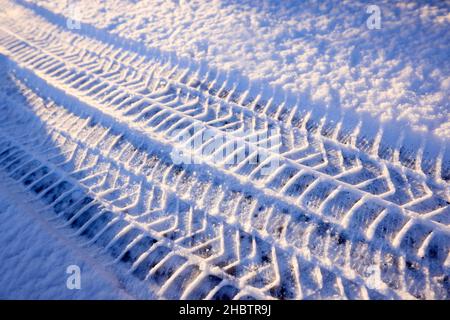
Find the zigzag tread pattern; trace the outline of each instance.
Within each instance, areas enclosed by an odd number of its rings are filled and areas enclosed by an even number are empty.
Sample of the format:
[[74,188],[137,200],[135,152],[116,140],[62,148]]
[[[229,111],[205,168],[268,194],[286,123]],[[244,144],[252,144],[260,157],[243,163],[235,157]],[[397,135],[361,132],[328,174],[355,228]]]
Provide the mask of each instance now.
[[[342,123],[315,121],[313,113],[303,114],[293,107],[244,92],[212,72],[207,72],[201,80],[187,71],[61,28],[43,21],[24,9],[24,16],[39,23],[24,26],[4,16],[0,28],[0,50],[6,56],[4,64],[9,67],[12,86],[3,99],[1,118],[0,169],[54,214],[56,219],[84,241],[110,255],[113,263],[123,265],[129,275],[146,282],[162,297],[173,299],[227,299],[273,298],[282,299],[346,298],[449,298],[449,236],[448,157],[444,151],[433,160],[425,160],[425,149],[414,155],[404,148],[387,148],[381,142],[387,133],[372,139],[357,135],[361,125],[355,122],[352,132]],[[191,138],[183,139],[187,132],[189,137],[209,133],[227,138],[227,144],[217,149],[208,148],[211,139],[196,145]],[[199,163],[190,165],[173,163],[173,150],[181,150]],[[217,155],[229,144],[233,161],[217,160]],[[266,174],[268,164],[275,160],[279,167]],[[254,137],[266,132],[265,141],[255,141]],[[241,148],[245,149],[244,157],[234,156]]]

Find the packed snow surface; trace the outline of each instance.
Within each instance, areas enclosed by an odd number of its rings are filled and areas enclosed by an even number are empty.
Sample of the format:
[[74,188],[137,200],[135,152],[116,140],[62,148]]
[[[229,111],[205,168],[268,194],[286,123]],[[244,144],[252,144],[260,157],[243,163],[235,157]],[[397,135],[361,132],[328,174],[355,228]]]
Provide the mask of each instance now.
[[[449,3],[441,2],[377,1],[381,13],[380,29],[367,28],[369,2],[341,1],[321,3],[304,1],[50,1],[0,0],[0,298],[105,299],[450,299],[450,123],[449,119],[450,69]],[[82,290],[67,288],[67,266],[80,267]]]
[[[107,274],[104,270],[97,270],[86,257],[75,250],[64,240],[35,217],[30,216],[30,209],[18,208],[11,204],[10,194],[2,190],[0,197],[0,243],[2,248],[0,252],[0,299],[131,299],[129,295],[122,290],[112,276]],[[67,271],[69,267],[75,265],[80,268],[81,280],[79,289],[67,286],[67,281],[72,273]]]
[[[402,120],[409,126],[422,131],[430,131],[441,137],[450,137],[450,4],[446,1],[343,1],[253,1],[246,0],[180,1],[153,0],[135,1],[118,0],[64,1],[36,0],[32,1],[49,9],[94,25],[105,30],[178,55],[207,61],[210,66],[225,70],[236,70],[251,79],[289,90],[301,96],[305,104],[349,108],[367,112],[385,121],[393,119]],[[381,29],[369,29],[365,24],[370,15],[366,10],[370,4],[377,4],[381,11]]]

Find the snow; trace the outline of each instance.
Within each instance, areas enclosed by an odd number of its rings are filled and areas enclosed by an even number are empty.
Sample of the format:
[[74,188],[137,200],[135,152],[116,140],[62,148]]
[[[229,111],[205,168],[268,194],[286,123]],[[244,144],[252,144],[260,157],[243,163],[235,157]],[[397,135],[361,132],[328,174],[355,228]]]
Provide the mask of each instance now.
[[[418,3],[378,1],[382,13],[381,30],[369,30],[366,25],[368,2],[344,2],[210,1],[48,1],[2,0],[6,5],[0,12],[1,115],[0,194],[0,299],[87,299],[244,297],[307,298],[448,298],[449,236],[450,93],[450,17],[448,5],[440,2]],[[250,146],[258,144],[250,138],[262,128],[274,128],[271,139],[282,138],[279,149],[257,146],[277,160],[277,169],[266,175],[240,158],[231,164],[210,160],[203,148],[190,149],[177,138],[192,125]],[[82,290],[69,290],[66,286],[68,265],[81,267]],[[174,165],[171,150],[191,151],[195,165]],[[37,157],[39,169],[22,169],[24,159]],[[66,28],[66,17],[82,20],[81,30]],[[148,70],[174,69],[190,81]]]
[[[0,195],[0,242],[1,246],[0,255],[0,299],[129,299],[128,295],[122,291],[104,270],[99,270],[97,266],[93,266],[89,259],[79,254],[70,247],[65,239],[34,217],[28,212],[16,207],[12,202],[11,195],[2,188]],[[70,275],[66,273],[67,268],[72,265],[80,266],[81,276],[81,289],[67,289],[66,282]]]
[[202,1],[171,1],[157,0],[133,1],[116,0],[110,1],[60,1],[36,0],[35,3],[67,16],[76,16],[79,20],[161,50],[207,62],[210,67],[216,67],[222,70],[235,70],[252,80],[288,90],[301,97],[303,103],[312,106],[329,106],[368,112],[374,117],[383,121],[400,120],[415,130],[430,132],[446,140],[450,135],[450,66],[448,62],[450,54],[450,19],[449,4],[442,1],[419,2],[397,1],[377,1],[381,14],[381,29],[367,29],[366,21],[370,15],[365,12],[371,1],[346,1],[318,3],[314,1],[242,1],[224,0]]

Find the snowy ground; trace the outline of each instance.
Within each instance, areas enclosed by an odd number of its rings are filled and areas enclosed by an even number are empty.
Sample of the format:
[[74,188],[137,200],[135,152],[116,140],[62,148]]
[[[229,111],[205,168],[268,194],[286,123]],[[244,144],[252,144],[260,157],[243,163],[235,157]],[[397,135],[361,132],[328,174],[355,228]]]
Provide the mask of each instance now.
[[[444,137],[450,136],[450,67],[448,60],[450,53],[450,6],[448,2],[439,0],[433,1],[327,1],[319,4],[315,1],[183,1],[148,0],[142,1],[113,0],[109,1],[55,1],[37,0],[32,1],[58,13],[76,17],[80,20],[122,36],[136,40],[150,47],[207,62],[210,66],[225,70],[235,70],[240,74],[263,83],[290,90],[296,95],[300,95],[302,103],[311,107],[315,105],[348,108],[365,111],[385,121],[395,119],[404,121],[408,126]],[[370,4],[377,4],[381,10],[381,29],[368,30],[366,24],[369,14],[365,11]]]
[[[366,26],[368,2],[329,2],[319,5],[306,2],[186,1],[48,1],[0,0],[0,298],[139,299],[449,299],[450,295],[450,123],[449,119],[450,65],[450,6],[440,1],[424,3],[378,1],[381,12],[381,30],[371,30]],[[81,267],[82,290],[67,290],[67,265]]]
[[[108,273],[102,270],[96,270],[96,264],[91,265],[89,259],[83,256],[78,252],[73,250],[74,246],[69,243],[34,216],[30,216],[30,209],[20,209],[11,204],[11,194],[3,189],[0,201],[0,242],[2,246],[0,253],[0,274],[0,299],[127,299],[131,297],[121,289]],[[81,286],[82,290],[68,289],[66,283],[69,276],[66,272],[68,267],[73,265],[79,266],[83,275]]]

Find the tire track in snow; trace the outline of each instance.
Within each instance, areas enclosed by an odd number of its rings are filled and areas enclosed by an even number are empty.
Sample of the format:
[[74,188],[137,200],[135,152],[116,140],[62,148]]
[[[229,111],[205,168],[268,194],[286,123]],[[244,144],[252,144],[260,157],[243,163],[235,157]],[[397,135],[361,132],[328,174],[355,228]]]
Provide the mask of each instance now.
[[[92,193],[92,200],[74,211],[67,224],[71,225],[81,217],[80,235],[106,211],[93,206],[108,206],[110,212],[140,227],[133,234],[132,227],[114,230],[112,242],[103,243],[107,251],[116,252],[116,263],[134,256],[131,273],[158,256],[158,262],[143,278],[161,285],[161,296],[201,298],[253,296],[283,298],[321,298],[332,297],[373,298],[380,294],[385,297],[448,298],[448,207],[446,183],[434,180],[411,168],[400,167],[387,161],[378,161],[361,150],[347,147],[338,140],[339,132],[311,120],[311,114],[299,119],[301,126],[281,125],[276,115],[291,110],[286,119],[294,120],[295,111],[272,104],[246,103],[241,107],[234,102],[246,101],[246,97],[231,98],[235,92],[220,81],[199,81],[169,64],[162,65],[138,55],[103,44],[93,39],[72,34],[41,21],[26,29],[12,21],[2,29],[0,43],[19,79],[28,79],[30,86],[37,87],[58,102],[46,107],[34,102],[38,98],[29,91],[31,108],[52,134],[47,140],[51,144],[61,138],[64,142],[52,148],[56,161],[58,179],[38,192],[37,198],[45,201],[45,196],[68,176]],[[188,130],[196,124],[214,130],[246,145],[251,144],[251,138],[240,134],[245,127],[252,134],[270,126],[281,141],[280,153],[264,150],[269,156],[281,159],[281,167],[268,177],[256,173],[262,168],[247,161],[251,155],[233,167],[207,162],[200,167],[175,165],[168,156],[173,145],[186,150],[186,146],[177,143],[174,128]],[[153,254],[138,244],[143,238],[171,244]],[[23,152],[35,148],[31,143],[36,136],[25,135],[18,144],[25,144]],[[202,274],[203,284],[190,278],[196,268],[208,270]],[[168,288],[180,281],[177,276],[192,284],[182,290]],[[17,158],[7,152],[13,147],[5,143],[7,164],[16,165]],[[47,172],[26,188],[30,190],[53,173]],[[53,207],[70,191],[64,192],[47,205]],[[379,271],[378,280],[373,282],[373,270]],[[16,119],[11,116],[5,116],[5,124]],[[136,246],[140,255],[128,253]],[[193,153],[204,160],[198,148]],[[272,107],[277,108],[274,116],[269,111]],[[113,243],[121,243],[118,250]]]

